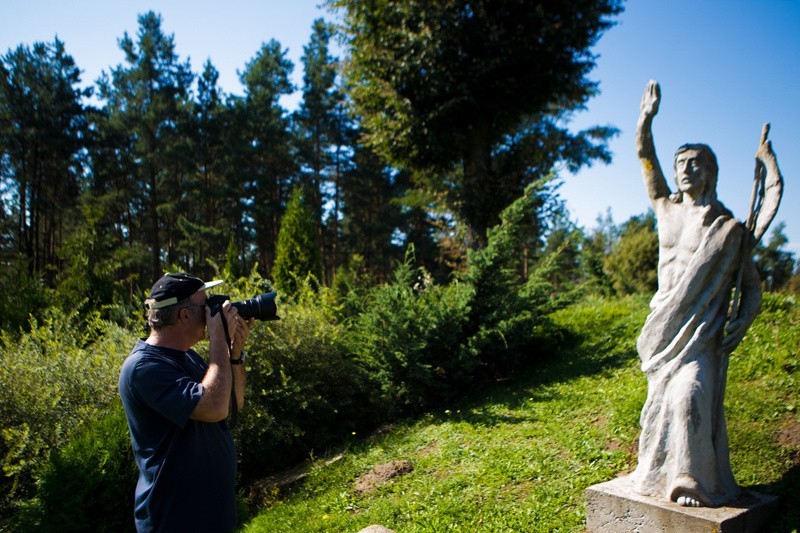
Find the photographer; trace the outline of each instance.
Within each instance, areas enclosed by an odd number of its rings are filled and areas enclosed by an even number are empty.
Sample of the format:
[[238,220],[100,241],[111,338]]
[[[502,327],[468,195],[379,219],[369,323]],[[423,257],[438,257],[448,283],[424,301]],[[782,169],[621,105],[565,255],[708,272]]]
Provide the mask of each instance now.
[[[154,284],[147,299],[149,336],[138,341],[123,365],[119,381],[119,391],[126,413],[135,457],[140,473],[135,495],[135,523],[138,531],[231,531],[236,525],[235,481],[236,477],[236,450],[225,419],[228,415],[233,391],[238,408],[243,405],[245,377],[242,351],[254,319],[244,320],[227,299],[214,315],[207,305],[206,290],[223,282],[215,281],[204,283],[201,279],[185,274],[167,274]],[[209,361],[205,361],[191,348],[207,335],[209,339]]]

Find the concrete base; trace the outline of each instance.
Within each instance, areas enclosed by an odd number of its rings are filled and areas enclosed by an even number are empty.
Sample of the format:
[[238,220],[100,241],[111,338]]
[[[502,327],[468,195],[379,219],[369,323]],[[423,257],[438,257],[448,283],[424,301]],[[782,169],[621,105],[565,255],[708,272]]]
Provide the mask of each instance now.
[[746,491],[727,506],[715,508],[689,508],[670,502],[639,495],[634,492],[630,478],[626,476],[589,487],[586,491],[587,502],[586,513],[588,532],[618,533],[635,531],[640,533],[689,532],[749,533],[759,530],[769,518],[777,505],[778,497]]

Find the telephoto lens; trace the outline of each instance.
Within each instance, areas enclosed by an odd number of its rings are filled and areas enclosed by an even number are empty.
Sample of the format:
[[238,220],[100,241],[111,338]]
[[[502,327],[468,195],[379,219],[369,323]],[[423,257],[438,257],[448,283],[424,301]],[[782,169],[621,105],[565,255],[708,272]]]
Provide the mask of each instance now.
[[276,292],[270,292],[262,294],[250,299],[239,302],[232,302],[232,306],[238,309],[239,314],[242,318],[247,319],[253,318],[264,321],[269,320],[278,320],[277,311],[277,306],[275,302]]
[[[261,294],[253,298],[238,302],[232,302],[231,305],[237,309],[239,315],[246,320],[252,318],[259,320],[266,321],[279,320],[280,318],[277,314],[277,306],[275,300],[276,296],[276,292],[270,292]],[[219,311],[225,300],[229,300],[229,297],[225,295],[216,295],[208,297],[206,304],[211,310],[211,315],[214,316]]]

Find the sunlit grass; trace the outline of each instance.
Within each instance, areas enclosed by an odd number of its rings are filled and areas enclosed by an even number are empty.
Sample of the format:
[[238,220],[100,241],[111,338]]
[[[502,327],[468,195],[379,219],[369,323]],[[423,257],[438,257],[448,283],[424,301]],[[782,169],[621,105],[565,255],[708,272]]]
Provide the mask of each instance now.
[[[639,413],[646,394],[646,381],[638,366],[634,343],[647,311],[645,300],[592,300],[556,314],[556,322],[567,331],[560,351],[510,381],[504,382],[415,420],[396,425],[381,434],[353,443],[337,463],[326,466],[323,460],[316,461],[305,481],[282,494],[245,526],[245,532],[298,531],[356,531],[371,524],[381,524],[398,532],[485,531],[581,531],[585,524],[585,488],[635,468]],[[799,487],[800,443],[791,440],[791,429],[799,425],[796,405],[800,390],[796,372],[800,309],[793,301],[768,301],[765,310],[732,360],[726,402],[734,472],[741,485],[783,496],[783,506],[772,527],[779,532],[797,529],[800,517],[796,504]],[[391,480],[373,493],[361,494],[354,489],[355,480],[376,465],[398,460],[412,461],[414,471]]]

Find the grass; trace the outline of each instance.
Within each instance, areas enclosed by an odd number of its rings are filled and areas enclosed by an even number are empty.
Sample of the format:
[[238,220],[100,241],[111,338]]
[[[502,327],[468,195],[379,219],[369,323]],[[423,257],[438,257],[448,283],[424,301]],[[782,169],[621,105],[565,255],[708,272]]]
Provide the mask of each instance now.
[[[380,524],[399,532],[484,531],[581,531],[585,525],[585,488],[635,468],[638,416],[646,394],[646,380],[639,367],[634,343],[648,310],[644,299],[590,300],[555,314],[555,320],[565,333],[559,351],[512,379],[476,393],[462,401],[350,444],[340,459],[331,465],[322,459],[313,461],[308,477],[288,490],[272,493],[268,504],[242,528],[248,532],[302,531],[355,532],[371,524]],[[732,360],[726,404],[733,468],[740,485],[783,497],[781,507],[770,526],[773,531],[793,531],[800,527],[800,421],[797,414],[800,387],[798,359],[800,307],[789,299],[769,297],[764,310]],[[390,480],[373,493],[362,494],[355,490],[355,480],[378,464],[407,459],[415,467],[411,473]]]

